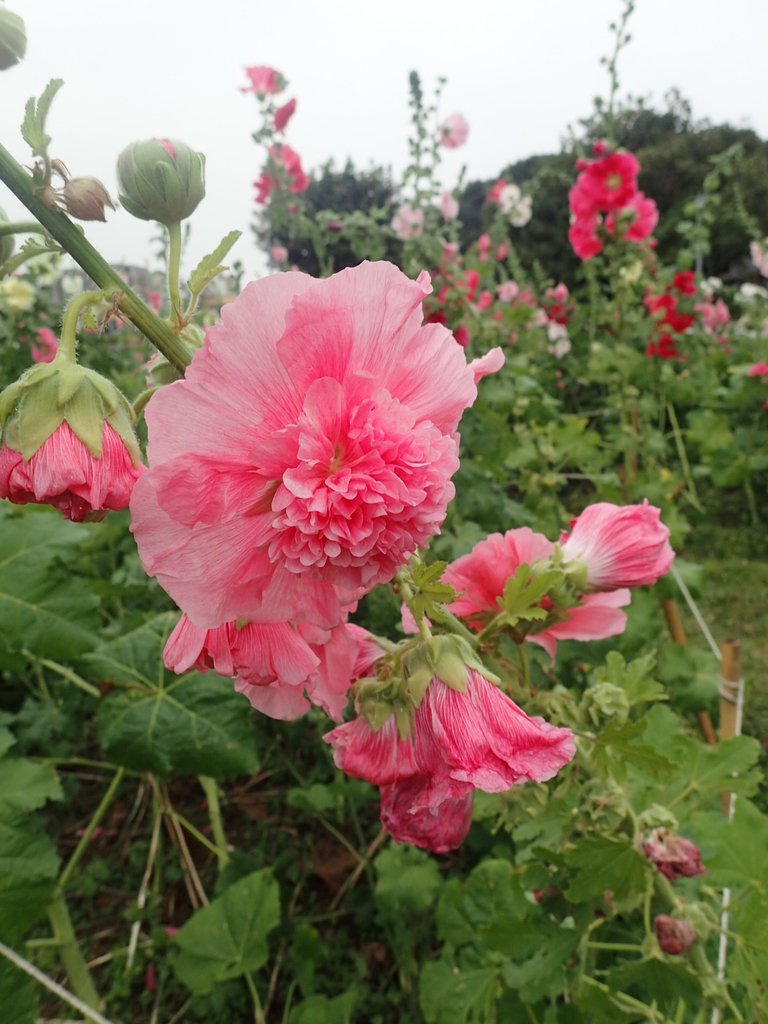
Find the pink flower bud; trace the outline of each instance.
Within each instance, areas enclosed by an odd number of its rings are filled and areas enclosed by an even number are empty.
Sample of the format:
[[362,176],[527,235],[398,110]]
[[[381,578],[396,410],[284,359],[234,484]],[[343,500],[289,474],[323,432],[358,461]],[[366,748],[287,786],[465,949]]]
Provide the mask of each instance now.
[[660,509],[649,505],[646,499],[642,505],[617,506],[610,503],[598,503],[589,507],[571,523],[571,530],[562,543],[562,552],[566,564],[581,563],[585,566],[587,587],[592,590],[609,590],[653,584],[670,569],[675,554],[668,543],[669,529],[660,522]]
[[659,915],[655,917],[653,926],[660,948],[666,953],[672,955],[681,955],[691,948],[697,939],[697,934],[693,926],[687,921],[665,915]]

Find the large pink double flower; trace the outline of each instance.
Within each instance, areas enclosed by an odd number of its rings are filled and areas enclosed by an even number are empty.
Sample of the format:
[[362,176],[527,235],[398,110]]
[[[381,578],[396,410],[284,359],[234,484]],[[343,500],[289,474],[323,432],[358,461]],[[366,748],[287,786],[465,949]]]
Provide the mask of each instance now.
[[132,493],[132,524],[143,563],[198,627],[214,628],[235,621],[256,623],[305,622],[328,630],[344,619],[343,609],[377,584],[391,579],[411,554],[438,531],[454,491],[450,478],[458,467],[457,421],[476,396],[476,379],[504,361],[498,349],[471,366],[444,326],[422,323],[422,301],[430,290],[428,274],[411,281],[392,265],[367,263],[319,281],[300,273],[283,273],[255,282],[223,310],[221,323],[209,330],[185,377],[154,396],[147,410],[149,468]]

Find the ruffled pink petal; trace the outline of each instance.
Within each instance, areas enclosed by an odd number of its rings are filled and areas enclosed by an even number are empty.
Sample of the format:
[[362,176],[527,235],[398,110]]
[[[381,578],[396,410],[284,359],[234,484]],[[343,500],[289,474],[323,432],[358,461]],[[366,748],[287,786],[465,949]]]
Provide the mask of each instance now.
[[458,848],[466,837],[471,825],[473,805],[473,786],[442,777],[438,779],[431,776],[412,776],[381,788],[381,824],[397,842],[409,843],[435,853],[443,853]]
[[235,681],[235,690],[244,695],[255,709],[271,718],[290,721],[297,719],[309,710],[310,704],[301,687],[291,686],[276,682],[268,685],[253,685],[238,677]]
[[544,648],[554,662],[557,642],[561,640],[572,640],[585,641],[602,639],[623,633],[626,627],[627,615],[619,609],[630,603],[631,594],[627,589],[583,595],[579,605],[567,610],[568,620],[526,637],[528,641]]
[[335,764],[348,774],[364,779],[375,785],[385,785],[419,772],[411,738],[403,740],[399,735],[394,718],[390,717],[379,730],[374,731],[364,717],[358,717],[326,734],[323,739],[333,747]]
[[472,371],[475,384],[488,375],[498,372],[504,364],[505,360],[505,356],[501,348],[495,347],[487,352],[486,354],[473,360],[468,364],[468,368]]

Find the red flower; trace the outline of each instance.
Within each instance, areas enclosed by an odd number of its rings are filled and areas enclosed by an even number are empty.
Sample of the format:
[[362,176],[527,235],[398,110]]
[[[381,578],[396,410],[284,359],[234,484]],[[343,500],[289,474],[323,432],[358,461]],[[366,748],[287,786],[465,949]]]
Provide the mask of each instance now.
[[674,275],[673,282],[673,288],[681,294],[690,296],[696,294],[695,273],[692,271],[682,271]]

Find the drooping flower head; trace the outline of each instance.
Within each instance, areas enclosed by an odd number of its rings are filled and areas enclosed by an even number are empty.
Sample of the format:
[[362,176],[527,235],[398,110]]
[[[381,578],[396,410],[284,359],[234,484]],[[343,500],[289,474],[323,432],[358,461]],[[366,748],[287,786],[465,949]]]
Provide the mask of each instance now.
[[414,283],[388,263],[366,263],[319,281],[293,271],[256,281],[223,310],[221,323],[210,329],[185,378],[160,391],[147,408],[149,469],[132,498],[133,528],[143,563],[197,626],[212,628],[240,618],[255,623],[304,620],[326,629],[339,623],[343,608],[378,583],[390,580],[408,557],[438,531],[453,493],[451,478],[458,466],[457,421],[476,396],[475,369],[442,325],[422,325],[421,303],[431,288],[426,273]]

